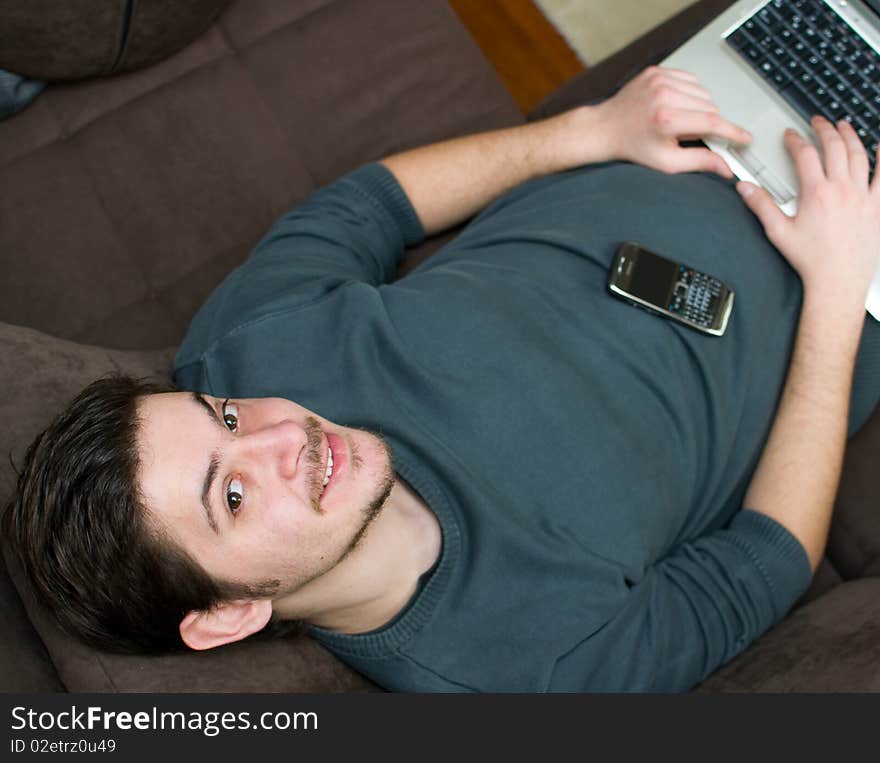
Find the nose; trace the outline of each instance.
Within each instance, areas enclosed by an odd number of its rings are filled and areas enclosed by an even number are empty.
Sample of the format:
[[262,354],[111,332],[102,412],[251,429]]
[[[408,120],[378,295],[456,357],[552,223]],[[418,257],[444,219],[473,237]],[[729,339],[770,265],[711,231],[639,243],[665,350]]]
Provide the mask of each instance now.
[[285,420],[249,433],[238,442],[263,468],[275,469],[279,477],[285,480],[292,480],[297,477],[297,468],[299,458],[307,444],[307,434],[303,427],[293,421]]

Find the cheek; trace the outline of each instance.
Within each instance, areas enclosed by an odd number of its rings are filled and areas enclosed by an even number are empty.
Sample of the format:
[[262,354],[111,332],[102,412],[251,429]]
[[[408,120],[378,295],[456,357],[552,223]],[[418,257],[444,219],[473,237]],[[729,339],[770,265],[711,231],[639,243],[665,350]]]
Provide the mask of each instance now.
[[252,508],[248,521],[255,525],[261,533],[288,533],[296,530],[308,520],[308,516],[312,511],[310,505],[306,504],[303,499],[294,495],[282,485],[267,486],[259,492],[259,499],[256,506]]

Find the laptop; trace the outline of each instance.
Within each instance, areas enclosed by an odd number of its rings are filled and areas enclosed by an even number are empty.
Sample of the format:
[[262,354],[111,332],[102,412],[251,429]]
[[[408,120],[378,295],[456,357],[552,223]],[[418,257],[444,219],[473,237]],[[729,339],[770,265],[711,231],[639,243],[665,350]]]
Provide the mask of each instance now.
[[[754,140],[747,146],[729,144],[726,140],[708,137],[702,141],[725,159],[737,177],[763,186],[787,215],[796,214],[798,187],[796,168],[783,141],[784,129],[791,127],[820,147],[808,119],[817,112],[834,122],[844,118],[852,124],[866,148],[873,174],[880,131],[880,0],[738,0],[660,64],[694,73],[727,119],[750,130]],[[880,267],[867,295],[866,310],[880,321]]]

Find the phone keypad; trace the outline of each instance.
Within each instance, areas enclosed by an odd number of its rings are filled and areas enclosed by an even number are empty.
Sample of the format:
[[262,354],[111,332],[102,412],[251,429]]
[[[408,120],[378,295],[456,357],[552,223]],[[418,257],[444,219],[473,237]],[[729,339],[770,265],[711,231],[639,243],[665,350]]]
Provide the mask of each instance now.
[[722,283],[716,279],[684,266],[679,267],[679,281],[676,285],[670,305],[669,310],[690,322],[700,326],[709,327],[712,323],[715,305],[720,297]]

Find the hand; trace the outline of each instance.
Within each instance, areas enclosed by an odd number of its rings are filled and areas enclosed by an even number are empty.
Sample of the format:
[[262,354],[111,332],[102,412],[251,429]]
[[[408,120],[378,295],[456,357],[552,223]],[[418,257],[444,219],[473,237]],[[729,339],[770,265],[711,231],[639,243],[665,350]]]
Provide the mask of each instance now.
[[785,130],[785,145],[793,156],[800,185],[800,196],[797,215],[791,218],[780,210],[767,191],[750,183],[741,182],[736,185],[747,205],[760,221],[768,238],[797,272],[803,281],[805,292],[831,299],[834,304],[863,306],[880,258],[880,182],[876,173],[869,186],[869,163],[866,150],[850,124],[842,119],[836,127],[821,116],[814,116],[811,122],[820,139],[824,155],[824,169],[817,150],[810,142],[793,130]]
[[738,144],[748,144],[752,138],[748,132],[721,117],[707,90],[700,86],[696,76],[682,70],[652,66],[644,70],[613,96],[597,107],[603,114],[604,131],[612,158],[631,161],[669,173],[704,171],[715,172],[730,180],[734,175],[723,158],[706,148],[685,148],[678,145],[678,140],[694,140],[705,135],[714,135]]

